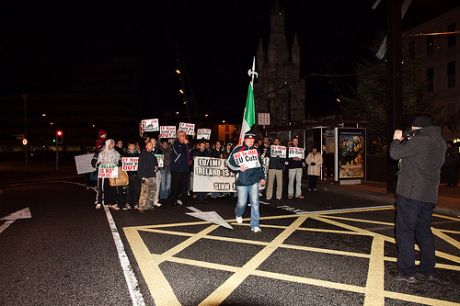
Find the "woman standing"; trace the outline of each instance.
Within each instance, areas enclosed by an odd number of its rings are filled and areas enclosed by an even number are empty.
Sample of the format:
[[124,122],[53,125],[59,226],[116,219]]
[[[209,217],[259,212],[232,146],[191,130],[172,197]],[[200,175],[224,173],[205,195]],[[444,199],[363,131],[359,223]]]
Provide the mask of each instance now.
[[[98,200],[96,205],[96,209],[100,209],[102,204],[109,205],[112,209],[116,210],[120,209],[116,203],[116,188],[109,185],[109,177],[98,178]],[[113,139],[108,139],[105,143],[104,149],[100,152],[98,156],[97,163],[98,168],[115,168],[119,165],[120,159],[120,154],[114,149],[115,143]]]
[[313,147],[311,152],[307,155],[306,159],[306,163],[308,167],[307,173],[308,175],[308,191],[317,191],[317,180],[320,175],[321,170],[321,166],[323,162],[323,159],[320,153],[318,153],[317,148]]

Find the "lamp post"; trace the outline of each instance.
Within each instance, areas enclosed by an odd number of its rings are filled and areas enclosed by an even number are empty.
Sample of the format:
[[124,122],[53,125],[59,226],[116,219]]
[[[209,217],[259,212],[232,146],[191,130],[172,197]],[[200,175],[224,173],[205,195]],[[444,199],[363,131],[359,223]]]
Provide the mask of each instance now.
[[[27,103],[28,95],[26,94],[21,95],[24,105],[24,135],[23,139],[28,139],[28,129],[27,110]],[[25,163],[27,166],[28,162],[28,144],[26,140],[25,143],[23,141],[24,149],[24,153]]]

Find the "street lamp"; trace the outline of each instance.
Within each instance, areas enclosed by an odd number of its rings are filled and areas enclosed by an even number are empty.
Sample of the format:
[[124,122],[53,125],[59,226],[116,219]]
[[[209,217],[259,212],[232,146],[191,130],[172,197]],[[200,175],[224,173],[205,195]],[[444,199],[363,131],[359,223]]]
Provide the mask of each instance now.
[[175,70],[175,71],[177,75],[180,75],[181,73],[182,72],[178,69]]

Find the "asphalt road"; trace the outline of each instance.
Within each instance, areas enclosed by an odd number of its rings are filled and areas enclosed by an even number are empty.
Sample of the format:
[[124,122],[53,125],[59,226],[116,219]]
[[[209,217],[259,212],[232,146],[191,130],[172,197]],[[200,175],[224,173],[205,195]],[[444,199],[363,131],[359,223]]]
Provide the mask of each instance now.
[[[276,201],[261,205],[262,233],[253,235],[246,219],[242,225],[233,224],[234,198],[221,198],[191,205],[203,211],[215,211],[233,225],[233,230],[216,226],[187,215],[188,208],[167,206],[142,214],[135,211],[111,212],[133,271],[142,299],[146,305],[216,305],[420,305],[454,305],[460,302],[460,220],[439,215],[435,216],[434,223],[438,260],[437,281],[408,284],[395,281],[388,273],[395,267],[394,258],[397,249],[392,241],[394,212],[392,207],[372,208],[383,204],[363,200],[358,197],[317,192],[307,193],[304,200]],[[32,183],[0,186],[0,218],[26,207],[30,208],[33,218],[17,220],[0,233],[0,305],[133,305],[132,299],[125,276],[105,211],[94,209],[94,192],[78,185],[61,182]],[[250,217],[248,208],[244,217]]]

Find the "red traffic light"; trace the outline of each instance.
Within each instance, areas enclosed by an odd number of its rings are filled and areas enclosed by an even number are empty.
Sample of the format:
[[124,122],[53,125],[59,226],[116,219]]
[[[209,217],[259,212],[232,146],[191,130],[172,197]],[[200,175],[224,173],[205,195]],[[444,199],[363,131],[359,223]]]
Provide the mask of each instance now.
[[61,130],[57,130],[56,133],[57,136],[63,136],[63,131]]

